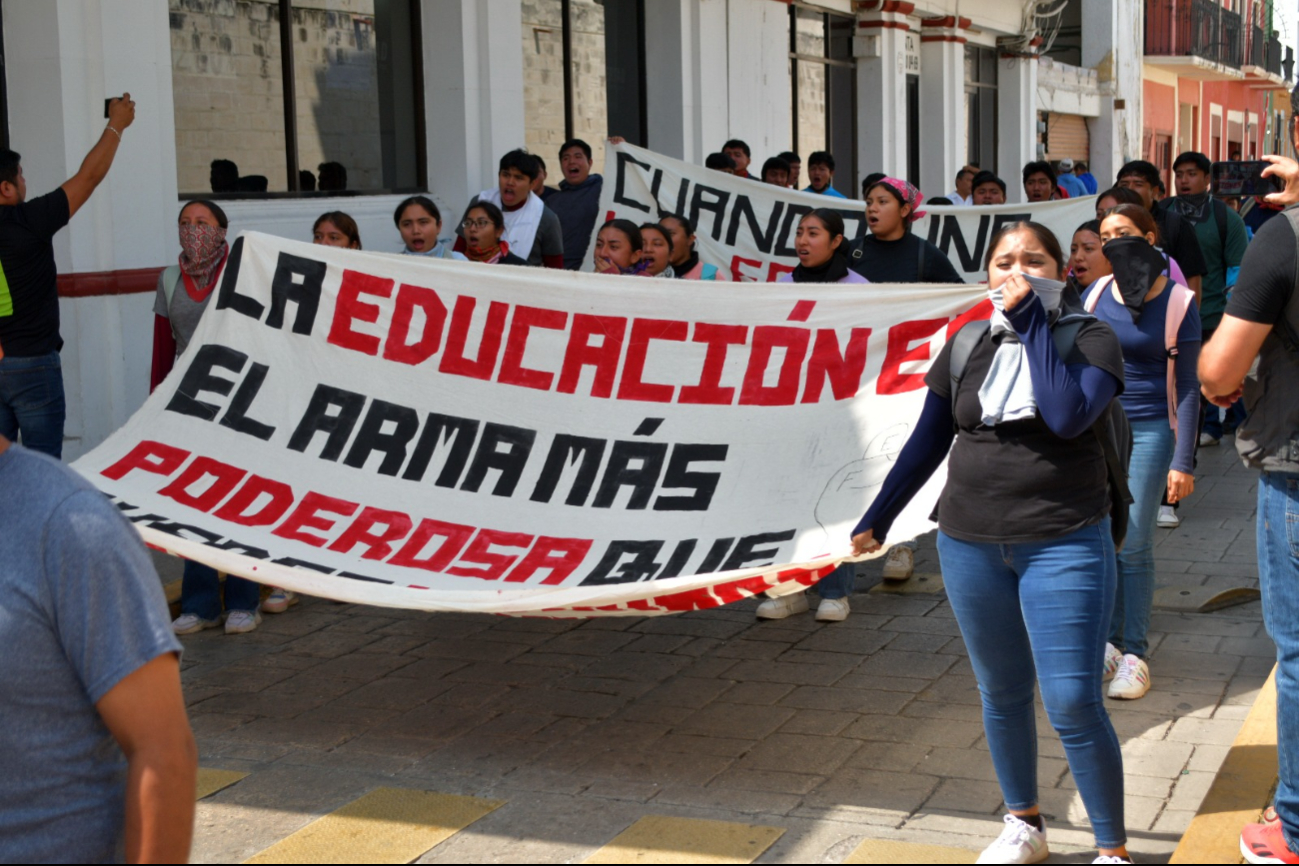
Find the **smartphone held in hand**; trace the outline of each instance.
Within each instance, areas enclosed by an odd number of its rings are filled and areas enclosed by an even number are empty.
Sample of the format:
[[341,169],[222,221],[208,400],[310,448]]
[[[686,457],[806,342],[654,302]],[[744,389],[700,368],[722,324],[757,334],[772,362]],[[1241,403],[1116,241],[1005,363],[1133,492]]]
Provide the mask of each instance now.
[[1263,177],[1263,171],[1272,165],[1268,161],[1221,161],[1211,164],[1211,182],[1214,195],[1220,197],[1239,197],[1264,196],[1281,191],[1285,185],[1279,178]]

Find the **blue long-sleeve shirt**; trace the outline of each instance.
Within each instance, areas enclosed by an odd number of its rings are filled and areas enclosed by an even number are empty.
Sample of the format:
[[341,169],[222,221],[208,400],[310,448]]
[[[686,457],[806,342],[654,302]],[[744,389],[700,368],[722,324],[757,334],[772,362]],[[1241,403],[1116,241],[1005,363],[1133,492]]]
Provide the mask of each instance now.
[[[1165,344],[1165,323],[1172,291],[1166,289],[1145,304],[1139,319],[1134,323],[1129,309],[1114,299],[1112,291],[1106,290],[1098,300],[1095,309],[1097,317],[1111,325],[1119,339],[1124,359],[1125,390],[1120,400],[1130,420],[1168,420],[1167,348]],[[1193,472],[1195,447],[1198,435],[1200,393],[1197,367],[1201,344],[1201,320],[1196,306],[1191,304],[1182,320],[1177,337],[1177,355],[1174,361],[1175,391],[1177,410],[1177,443],[1171,468],[1188,473]]]
[[[960,434],[969,438],[971,449],[1002,449],[1010,459],[1023,459],[1023,472],[1041,471],[1030,458],[1040,457],[1047,451],[1070,453],[1067,441],[1087,433],[1123,386],[1117,372],[1117,346],[1104,363],[1112,369],[1088,363],[1064,363],[1055,348],[1045,311],[1035,295],[1018,305],[1007,317],[1027,351],[1038,415],[1049,431],[1033,434],[1032,422],[1012,422],[1003,445],[997,435],[987,435],[987,427],[976,432],[967,418]],[[852,534],[872,529],[876,538],[884,541],[894,521],[948,455],[957,431],[950,396],[933,389],[944,380],[950,361],[950,342],[935,364],[921,417],[879,492]],[[945,497],[996,499],[999,494],[991,474],[1004,467],[984,466],[950,468]],[[1048,448],[1033,447],[1033,438],[1044,435],[1053,436],[1064,449],[1050,442]],[[1044,476],[1038,481],[1027,479],[1027,487],[1057,487],[1054,480]],[[961,392],[976,392],[983,382],[964,377]],[[968,483],[960,478],[990,472],[987,484]],[[1050,501],[1050,490],[1042,490],[1045,508],[1067,510]],[[997,511],[989,509],[988,522],[993,525],[1000,519]],[[1102,489],[1098,498],[1088,491],[1087,498],[1106,501]],[[1006,516],[1006,524],[1015,524],[1015,515]],[[1084,519],[1090,508],[1082,507]],[[1064,517],[1067,524],[1074,515]]]

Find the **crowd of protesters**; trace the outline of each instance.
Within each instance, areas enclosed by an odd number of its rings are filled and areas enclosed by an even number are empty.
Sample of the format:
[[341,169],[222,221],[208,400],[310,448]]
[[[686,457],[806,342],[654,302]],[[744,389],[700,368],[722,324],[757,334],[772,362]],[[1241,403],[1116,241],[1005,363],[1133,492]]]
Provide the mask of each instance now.
[[[1139,699],[1151,688],[1149,629],[1154,586],[1155,528],[1177,526],[1176,505],[1194,492],[1196,453],[1234,432],[1244,461],[1261,472],[1258,511],[1259,567],[1267,628],[1278,648],[1277,692],[1281,774],[1274,814],[1242,832],[1241,851],[1250,862],[1299,862],[1299,594],[1292,540],[1299,484],[1299,210],[1279,208],[1299,201],[1299,164],[1276,160],[1287,190],[1241,214],[1211,190],[1209,158],[1190,151],[1174,160],[1175,195],[1169,196],[1156,166],[1129,161],[1104,191],[1081,161],[1031,162],[1020,173],[1024,198],[1033,203],[1096,194],[1096,218],[1079,225],[1068,245],[1035,221],[1006,224],[990,239],[984,264],[993,316],[954,333],[927,374],[924,408],[877,497],[851,534],[857,555],[881,549],[895,519],[945,459],[949,469],[935,517],[946,588],[980,685],[987,743],[1008,811],[1003,832],[978,862],[1037,862],[1047,854],[1046,825],[1037,807],[1035,687],[1062,742],[1105,862],[1126,862],[1122,755],[1102,698]],[[229,635],[253,631],[264,613],[283,613],[299,600],[294,594],[185,562],[180,616],[171,622],[144,549],[124,518],[90,486],[60,466],[64,408],[53,240],[106,176],[135,108],[128,95],[110,102],[108,126],[76,175],[53,192],[28,201],[18,153],[0,154],[0,485],[24,495],[0,497],[4,523],[0,646],[15,663],[0,671],[0,712],[11,722],[0,736],[0,767],[28,787],[0,783],[0,860],[184,859],[193,812],[194,749],[179,691],[176,636],[222,626]],[[564,179],[549,188],[544,161],[520,148],[500,158],[497,185],[474,196],[445,237],[443,212],[427,195],[403,199],[392,216],[401,254],[420,257],[668,279],[730,281],[734,275],[701,256],[689,218],[665,212],[649,223],[610,218],[596,230],[602,186],[588,143],[572,139],[557,152]],[[798,265],[780,281],[818,284],[959,283],[963,277],[940,249],[911,230],[928,205],[976,207],[1006,203],[1007,183],[994,173],[969,164],[957,172],[951,192],[929,198],[905,180],[872,173],[861,182],[867,233],[852,239],[838,210],[818,207],[801,218],[794,236]],[[151,386],[160,385],[189,344],[230,255],[228,217],[215,201],[187,201],[177,217],[180,258],[157,279]],[[755,178],[748,144],[731,139],[705,165],[746,180],[838,198],[832,154],[784,152],[765,160]],[[857,566],[849,561],[817,584],[817,620],[847,619]],[[343,211],[328,211],[310,227],[314,243],[363,250],[358,223]],[[756,616],[776,621],[809,610],[806,594],[762,600]],[[915,568],[912,544],[888,549],[884,579],[905,580]]]

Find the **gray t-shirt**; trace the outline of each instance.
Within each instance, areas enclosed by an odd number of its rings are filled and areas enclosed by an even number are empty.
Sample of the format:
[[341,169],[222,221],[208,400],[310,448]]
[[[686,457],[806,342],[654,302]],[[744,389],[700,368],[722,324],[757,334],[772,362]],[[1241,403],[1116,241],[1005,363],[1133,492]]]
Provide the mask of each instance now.
[[95,704],[129,674],[160,655],[181,650],[171,628],[161,584],[139,535],[102,494],[59,462],[15,445],[0,454],[0,661],[0,862],[114,862],[124,858],[124,799],[127,771],[125,758],[95,709]]
[[159,277],[155,298],[154,313],[170,320],[173,335],[177,345],[177,356],[183,354],[197,327],[199,321],[208,303],[216,292],[215,287],[202,302],[195,302],[186,291],[182,278],[177,283],[169,306],[167,302],[164,283],[170,269],[165,269]]

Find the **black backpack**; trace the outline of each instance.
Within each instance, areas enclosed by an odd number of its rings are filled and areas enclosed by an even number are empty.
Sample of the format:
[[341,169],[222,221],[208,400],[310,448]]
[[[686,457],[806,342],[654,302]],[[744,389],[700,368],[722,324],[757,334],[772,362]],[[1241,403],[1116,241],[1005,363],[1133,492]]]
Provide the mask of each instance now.
[[[1107,467],[1108,485],[1111,502],[1112,537],[1117,551],[1121,549],[1125,540],[1129,521],[1129,508],[1134,500],[1128,484],[1130,459],[1133,447],[1133,436],[1129,420],[1119,401],[1115,398],[1091,428],[1101,445]],[[960,382],[973,351],[990,329],[991,323],[985,320],[966,323],[952,339],[952,349],[950,354],[951,398],[953,421],[955,425],[956,401]],[[1053,329],[1053,338],[1057,352],[1062,359],[1069,355],[1084,321],[1078,320],[1059,325]]]

